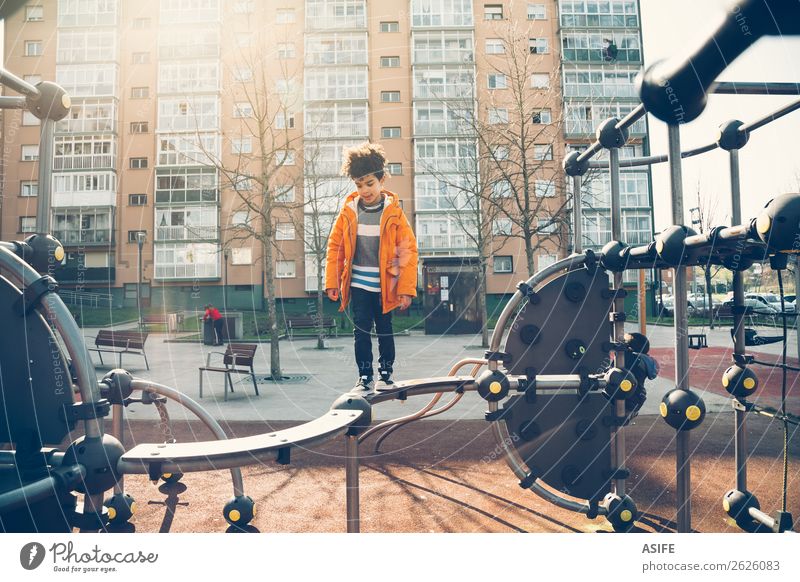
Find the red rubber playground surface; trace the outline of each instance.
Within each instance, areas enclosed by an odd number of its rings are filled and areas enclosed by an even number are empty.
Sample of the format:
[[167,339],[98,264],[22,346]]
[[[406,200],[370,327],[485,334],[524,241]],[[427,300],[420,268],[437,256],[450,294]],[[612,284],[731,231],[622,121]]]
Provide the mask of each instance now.
[[[689,350],[689,386],[725,396],[729,396],[721,383],[723,373],[732,363],[732,348],[711,347],[698,350]],[[752,400],[757,405],[780,409],[782,376],[782,369],[754,364],[751,367],[758,377],[759,386]],[[673,348],[652,348],[650,354],[660,365],[660,377],[675,380],[675,353]],[[800,374],[793,371],[787,371],[787,412],[800,417]],[[781,363],[780,355],[747,351],[759,361]],[[800,367],[800,362],[795,358],[787,358],[787,365]]]

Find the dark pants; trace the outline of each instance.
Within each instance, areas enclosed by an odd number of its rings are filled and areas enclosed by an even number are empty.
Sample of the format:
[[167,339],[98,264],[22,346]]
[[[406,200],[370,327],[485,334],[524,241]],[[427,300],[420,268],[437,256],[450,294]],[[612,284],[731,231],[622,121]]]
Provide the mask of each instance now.
[[221,318],[213,322],[216,339],[216,343],[221,345],[223,342],[223,319]]
[[354,328],[355,358],[359,371],[359,376],[373,377],[373,359],[371,333],[374,324],[378,338],[379,358],[379,373],[392,373],[395,356],[395,348],[393,334],[391,312],[383,315],[382,310],[381,293],[371,292],[355,287],[351,287],[351,300]]

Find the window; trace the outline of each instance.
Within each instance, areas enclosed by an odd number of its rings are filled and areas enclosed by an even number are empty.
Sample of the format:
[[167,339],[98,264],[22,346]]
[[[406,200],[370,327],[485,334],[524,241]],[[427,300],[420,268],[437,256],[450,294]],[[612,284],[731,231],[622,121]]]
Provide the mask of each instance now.
[[311,36],[306,38],[305,57],[305,64],[310,66],[321,65],[368,65],[367,33],[351,32],[337,32]]
[[247,82],[253,80],[253,73],[252,69],[248,67],[243,66],[241,67],[235,67],[232,72],[233,77],[234,81],[241,82]]
[[534,145],[534,160],[553,160],[552,144],[544,144],[542,145]]
[[555,263],[558,259],[558,255],[546,254],[542,254],[538,256],[538,270],[541,270]]
[[130,169],[148,169],[148,158],[144,157],[133,157],[129,159],[129,165]]
[[549,52],[548,39],[546,38],[529,38],[529,50],[531,54],[546,54]]
[[558,229],[558,221],[549,216],[544,215],[537,218],[537,234],[553,234],[557,233]]
[[276,261],[276,278],[296,278],[295,264],[295,260],[288,260],[282,261],[278,260],[280,261]]
[[157,166],[171,165],[211,165],[220,154],[220,143],[219,134],[210,132],[202,133],[191,133],[159,134],[157,142],[158,149]]
[[232,154],[248,154],[252,153],[252,142],[251,138],[247,137],[248,138],[237,138],[231,140]]
[[555,197],[555,185],[553,181],[547,180],[535,180],[534,185],[534,192],[537,197]]
[[509,150],[508,146],[501,145],[497,145],[492,147],[492,155],[496,161],[503,161],[508,159],[509,155]]
[[532,116],[532,122],[535,124],[548,124],[552,123],[551,113],[551,109],[543,109],[534,112]]
[[111,26],[116,25],[118,18],[118,2],[114,0],[58,0],[58,18],[57,23],[59,27],[81,27],[90,28],[94,26]]
[[275,197],[275,201],[279,203],[290,203],[294,202],[295,198],[295,189],[294,185],[282,185],[277,187]]
[[395,21],[385,21],[380,23],[380,32],[385,33],[395,32],[399,32],[399,22]]
[[25,197],[34,197],[38,195],[38,181],[22,181],[20,184],[20,196]]
[[395,68],[400,67],[400,56],[387,56],[385,57],[381,57],[380,62],[380,66],[383,68]]
[[217,243],[180,242],[176,243],[163,243],[155,246],[155,279],[181,279],[214,278],[219,277],[221,252]]
[[251,103],[247,102],[239,102],[234,104],[233,117],[236,118],[248,118],[252,117],[253,113],[253,107]]
[[142,64],[146,64],[150,62],[150,52],[133,52],[132,55],[132,64],[137,65]]
[[509,273],[513,273],[513,261],[512,256],[494,256],[493,265],[493,270],[495,274]]
[[130,122],[130,133],[135,134],[144,134],[149,132],[149,126],[148,122],[145,121],[141,122]]
[[296,57],[296,49],[294,43],[278,43],[278,59],[290,59]]
[[386,169],[391,176],[398,176],[403,175],[403,168],[402,163],[386,163]]
[[151,18],[143,17],[138,18],[134,18],[132,22],[132,28],[138,30],[147,29],[151,27]]
[[546,8],[544,4],[540,4],[528,3],[527,8],[527,20],[542,20],[546,19]]
[[589,2],[577,1],[560,3],[561,23],[562,27],[631,27],[635,28],[639,26],[638,15],[638,3],[630,0],[624,0],[602,1],[594,0]]
[[400,102],[400,91],[381,91],[381,102],[388,102],[395,103]]
[[131,87],[131,99],[145,99],[149,98],[149,87]]
[[512,231],[512,222],[510,218],[499,218],[492,221],[492,232],[493,236],[510,236]]
[[531,75],[531,88],[545,89],[550,87],[550,75],[546,73],[535,73]]
[[22,126],[37,126],[41,124],[41,120],[29,111],[25,110],[22,114]]
[[490,108],[488,112],[488,123],[493,125],[498,124],[508,124],[508,109],[504,108]]
[[386,139],[399,138],[401,137],[401,127],[382,127],[381,132],[382,138]]
[[129,194],[129,203],[128,201],[129,206],[145,206],[147,203],[147,194]]
[[236,14],[251,14],[255,12],[255,0],[237,0],[233,6],[233,12]]
[[295,152],[292,150],[277,150],[275,155],[276,161],[276,165],[281,166],[291,166],[295,165]]
[[38,143],[33,145],[21,145],[21,161],[38,161],[39,157],[39,147]]
[[44,20],[43,16],[44,16],[43,6],[37,5],[27,6],[26,9],[25,22],[39,22]]
[[292,24],[296,22],[296,17],[294,9],[278,9],[276,12],[276,24]]
[[485,49],[486,54],[505,54],[505,46],[502,39],[491,38],[486,40]]
[[305,74],[304,93],[306,101],[358,99],[368,100],[368,82],[367,67],[328,67],[313,69],[307,68]]
[[275,121],[275,125],[276,129],[293,129],[295,126],[295,114],[291,112],[281,112],[276,114]]
[[23,79],[27,82],[35,86],[36,85],[42,81],[42,76],[37,74],[32,74],[34,75],[24,75]]
[[42,52],[42,41],[38,40],[34,41],[25,41],[24,46],[24,56],[41,56]]
[[236,211],[231,214],[231,224],[236,227],[244,227],[248,226],[249,220],[249,214],[247,210],[240,211]]
[[253,182],[251,178],[245,175],[239,175],[232,178],[231,183],[231,187],[238,192],[242,192],[251,191],[253,187]]
[[215,168],[183,168],[161,169],[156,171],[156,184],[155,201],[156,205],[171,204],[181,204],[193,202],[216,202],[218,198],[218,176]]
[[249,247],[245,248],[231,248],[231,265],[248,265],[252,264],[252,248]]
[[639,32],[634,32],[577,31],[562,34],[562,55],[564,61],[594,62],[603,62],[640,63],[642,58],[640,46]]
[[484,4],[484,20],[503,20],[503,6],[500,4]]
[[510,183],[507,179],[503,179],[492,183],[492,196],[497,198],[504,197],[508,197],[512,195],[512,188]]
[[19,233],[35,233],[36,229],[36,217],[25,216],[19,218]]
[[128,243],[138,243],[138,239],[140,233],[146,236],[146,231],[144,230],[131,230],[129,231],[128,232]]
[[500,73],[490,73],[488,76],[488,89],[507,89],[507,79],[505,75]]
[[290,223],[277,223],[276,228],[276,240],[295,240],[295,228],[293,223],[289,222]]

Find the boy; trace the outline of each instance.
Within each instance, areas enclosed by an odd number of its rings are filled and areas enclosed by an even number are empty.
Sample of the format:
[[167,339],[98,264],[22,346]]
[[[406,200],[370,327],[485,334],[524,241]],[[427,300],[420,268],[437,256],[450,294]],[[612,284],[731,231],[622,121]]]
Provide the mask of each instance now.
[[390,386],[395,356],[395,349],[390,311],[397,307],[404,311],[416,295],[417,277],[417,244],[411,227],[399,204],[397,195],[384,189],[385,179],[385,152],[381,146],[366,142],[344,152],[342,173],[353,179],[357,189],[348,196],[334,224],[328,243],[326,263],[326,294],[332,302],[341,299],[340,312],[352,301],[354,332],[355,358],[359,374],[357,386],[365,390],[373,390],[373,360],[371,332],[374,322],[378,339],[380,380]]

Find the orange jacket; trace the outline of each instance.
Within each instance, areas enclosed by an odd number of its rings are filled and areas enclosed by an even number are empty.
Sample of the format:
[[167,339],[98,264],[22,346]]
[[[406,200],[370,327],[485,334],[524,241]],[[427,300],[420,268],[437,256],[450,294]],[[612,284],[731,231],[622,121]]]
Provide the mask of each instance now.
[[[400,305],[399,295],[416,296],[418,251],[415,237],[411,227],[398,202],[398,197],[394,194],[384,190],[385,199],[380,224],[379,266],[383,313],[387,313]],[[341,304],[339,310],[343,312],[349,301],[352,270],[352,262],[356,246],[358,192],[352,192],[347,198],[333,226],[328,242],[326,261],[325,289],[339,289],[341,294]]]

